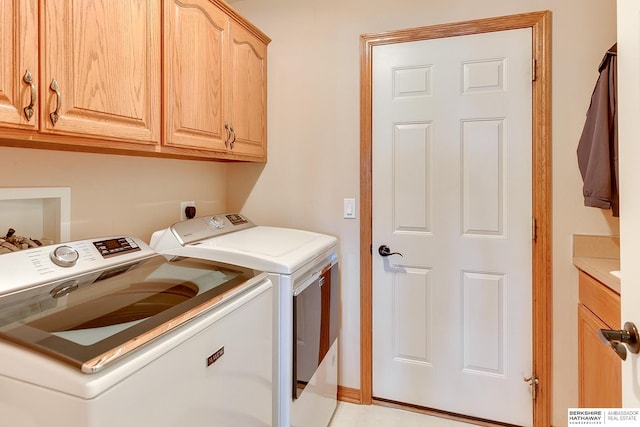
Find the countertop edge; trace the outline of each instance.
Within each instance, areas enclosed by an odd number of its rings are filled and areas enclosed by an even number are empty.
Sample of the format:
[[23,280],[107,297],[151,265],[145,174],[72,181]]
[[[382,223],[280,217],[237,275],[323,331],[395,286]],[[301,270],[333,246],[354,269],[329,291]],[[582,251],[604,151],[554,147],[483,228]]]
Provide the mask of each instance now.
[[610,271],[620,271],[620,260],[615,258],[605,258],[583,257],[573,257],[573,263],[575,267],[593,277],[618,294],[621,292],[621,284],[619,278],[610,273]]

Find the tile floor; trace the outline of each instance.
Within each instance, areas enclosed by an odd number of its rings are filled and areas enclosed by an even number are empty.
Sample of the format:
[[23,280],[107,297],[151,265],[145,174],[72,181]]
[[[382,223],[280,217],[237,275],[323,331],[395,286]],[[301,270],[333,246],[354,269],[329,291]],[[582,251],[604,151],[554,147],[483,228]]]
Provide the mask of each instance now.
[[391,408],[377,405],[360,405],[343,402],[339,402],[329,427],[478,427],[469,424],[398,409]]

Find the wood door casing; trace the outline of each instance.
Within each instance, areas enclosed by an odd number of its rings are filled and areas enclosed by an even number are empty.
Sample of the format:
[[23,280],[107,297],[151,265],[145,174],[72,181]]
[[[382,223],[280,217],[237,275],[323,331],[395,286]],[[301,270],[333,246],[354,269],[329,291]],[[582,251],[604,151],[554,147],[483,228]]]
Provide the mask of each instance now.
[[[44,108],[40,108],[41,132],[70,134],[103,139],[125,140],[133,142],[157,144],[160,140],[160,47],[161,43],[159,2],[151,0],[133,0],[126,2],[116,2],[109,0],[76,0],[65,2],[44,2],[41,17],[41,95]],[[56,110],[57,96],[50,87],[53,79],[57,81],[61,97],[61,107],[58,123],[52,124],[49,114]]]
[[534,372],[539,381],[534,409],[534,426],[550,425],[551,419],[552,356],[551,349],[552,311],[551,262],[551,141],[550,87],[551,67],[551,13],[547,11],[530,13],[388,32],[361,36],[360,161],[360,284],[361,323],[360,402],[369,405],[372,401],[372,255],[371,251],[372,237],[372,134],[372,93],[371,64],[373,47],[377,45],[436,38],[531,27],[535,77],[533,85],[533,211],[535,240],[533,244],[533,364]]

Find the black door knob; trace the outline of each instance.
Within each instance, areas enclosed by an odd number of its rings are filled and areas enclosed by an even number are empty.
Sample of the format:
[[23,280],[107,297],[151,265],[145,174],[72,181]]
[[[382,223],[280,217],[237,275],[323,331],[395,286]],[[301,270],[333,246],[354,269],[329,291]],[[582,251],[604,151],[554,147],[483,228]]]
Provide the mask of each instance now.
[[378,249],[379,256],[386,257],[393,255],[398,255],[403,256],[401,253],[397,252],[391,252],[390,248],[386,245],[381,245]]
[[638,338],[638,332],[636,326],[631,322],[626,322],[623,330],[618,330],[600,329],[598,332],[600,339],[603,343],[610,345],[612,349],[616,352],[621,359],[625,361],[627,352],[625,346],[625,344],[632,353],[636,353],[640,352],[640,342]]

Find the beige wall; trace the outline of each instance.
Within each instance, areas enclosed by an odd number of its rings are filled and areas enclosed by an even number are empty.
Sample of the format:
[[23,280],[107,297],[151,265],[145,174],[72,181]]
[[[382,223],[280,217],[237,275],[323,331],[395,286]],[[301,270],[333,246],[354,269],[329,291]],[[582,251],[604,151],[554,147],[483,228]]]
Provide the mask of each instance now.
[[571,237],[573,233],[618,234],[618,221],[607,212],[582,206],[580,176],[577,168],[575,152],[592,90],[597,77],[597,67],[604,53],[615,41],[616,27],[615,2],[598,0],[478,0],[474,1],[374,0],[237,0],[231,4],[273,39],[269,49],[269,161],[266,167],[231,165],[229,171],[228,203],[231,209],[240,209],[256,222],[312,229],[338,236],[341,242],[342,312],[340,383],[348,387],[359,388],[359,221],[342,219],[342,198],[359,196],[359,35],[411,27],[542,10],[552,10],[553,58],[552,62],[553,174],[554,385],[553,425],[566,426],[566,408],[577,406],[577,276],[571,260]]
[[67,152],[0,147],[0,187],[71,187],[71,219],[70,232],[72,240],[116,234],[128,234],[140,237],[148,242],[152,232],[179,220],[180,201],[194,200],[200,214],[222,211],[226,206],[226,165],[221,163]]

